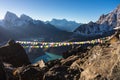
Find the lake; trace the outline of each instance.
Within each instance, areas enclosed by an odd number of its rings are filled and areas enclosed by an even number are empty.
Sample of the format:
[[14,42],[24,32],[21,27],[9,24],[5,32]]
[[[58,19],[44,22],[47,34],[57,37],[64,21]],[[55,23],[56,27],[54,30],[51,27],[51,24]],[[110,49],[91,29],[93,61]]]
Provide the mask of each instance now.
[[44,62],[48,62],[48,61],[57,59],[64,58],[60,55],[58,55],[51,53],[45,52],[45,55],[39,57],[34,60],[33,63],[38,62],[36,61],[43,60]]

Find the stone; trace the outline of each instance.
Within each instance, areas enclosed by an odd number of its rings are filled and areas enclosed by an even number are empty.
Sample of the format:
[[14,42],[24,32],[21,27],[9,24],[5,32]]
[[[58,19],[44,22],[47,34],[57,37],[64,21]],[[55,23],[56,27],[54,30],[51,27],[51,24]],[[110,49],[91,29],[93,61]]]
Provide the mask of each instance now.
[[11,64],[15,67],[20,67],[18,66],[26,65],[30,64],[30,62],[26,53],[24,49],[19,43],[15,43],[14,40],[9,41],[6,45],[5,45],[1,47],[0,48],[0,59],[4,62]]

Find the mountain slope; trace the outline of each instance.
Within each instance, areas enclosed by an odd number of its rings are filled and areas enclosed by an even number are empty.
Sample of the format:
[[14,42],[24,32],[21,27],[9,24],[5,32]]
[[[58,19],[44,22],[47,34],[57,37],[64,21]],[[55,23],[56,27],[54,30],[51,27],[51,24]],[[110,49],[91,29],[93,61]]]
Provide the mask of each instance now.
[[5,29],[5,28],[0,26],[0,42],[5,41],[7,41],[12,38],[9,30]]

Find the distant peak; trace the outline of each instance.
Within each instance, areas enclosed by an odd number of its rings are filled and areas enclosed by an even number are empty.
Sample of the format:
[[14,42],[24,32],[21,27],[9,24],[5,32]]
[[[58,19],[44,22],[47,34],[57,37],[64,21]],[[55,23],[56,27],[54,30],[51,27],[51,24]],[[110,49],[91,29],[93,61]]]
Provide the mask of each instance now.
[[23,13],[20,17],[20,19],[27,21],[33,20],[32,19],[32,18],[24,14]]
[[120,9],[120,3],[117,7],[117,9]]
[[12,13],[13,12],[7,11],[6,14]]
[[7,11],[6,14],[15,14],[9,11]]
[[51,21],[58,20],[54,18],[53,18]]
[[23,14],[19,17],[25,16],[29,17],[27,15]]
[[120,3],[115,10],[117,12],[119,12],[120,10]]
[[4,19],[8,21],[13,20],[19,19],[17,18],[19,17],[15,14],[11,12],[7,11],[6,15],[5,15]]
[[62,19],[64,21],[68,21],[66,19]]
[[17,15],[9,11],[7,11],[5,17],[9,16],[13,16],[17,17]]
[[57,19],[53,18],[52,20],[56,20],[67,21],[66,19]]

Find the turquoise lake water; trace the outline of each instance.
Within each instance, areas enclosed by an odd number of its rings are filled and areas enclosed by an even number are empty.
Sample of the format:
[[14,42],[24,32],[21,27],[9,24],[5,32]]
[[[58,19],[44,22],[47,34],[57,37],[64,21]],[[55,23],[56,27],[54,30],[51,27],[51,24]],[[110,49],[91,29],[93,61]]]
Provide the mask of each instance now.
[[59,59],[63,57],[62,56],[51,53],[46,52],[45,55],[39,57],[34,60],[33,63],[38,62],[36,61],[42,60],[46,62],[47,62],[51,60]]

